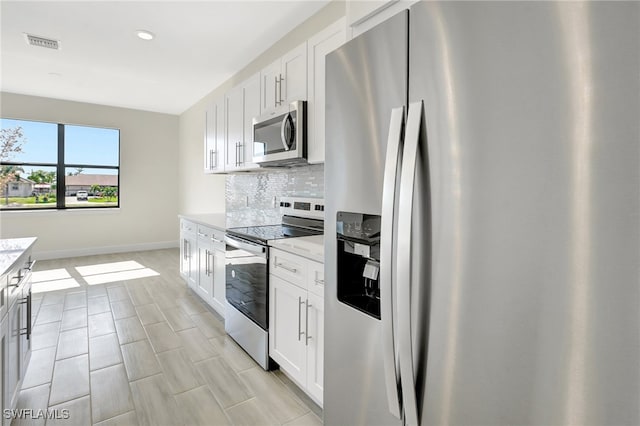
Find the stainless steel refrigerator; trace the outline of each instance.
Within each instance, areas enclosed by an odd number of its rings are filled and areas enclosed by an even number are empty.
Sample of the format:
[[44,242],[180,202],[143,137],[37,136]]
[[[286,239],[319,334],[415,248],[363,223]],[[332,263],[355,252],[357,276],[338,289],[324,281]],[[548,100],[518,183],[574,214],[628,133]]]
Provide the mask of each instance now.
[[640,416],[640,2],[473,2],[420,2],[341,47],[327,57],[325,204],[325,369],[324,420],[326,425],[638,425]]

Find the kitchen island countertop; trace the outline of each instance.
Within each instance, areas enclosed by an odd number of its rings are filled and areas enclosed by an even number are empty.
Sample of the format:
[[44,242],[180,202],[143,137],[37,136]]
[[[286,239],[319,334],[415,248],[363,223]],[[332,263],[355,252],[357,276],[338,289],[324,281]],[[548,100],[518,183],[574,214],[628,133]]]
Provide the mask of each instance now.
[[0,239],[0,275],[5,275],[9,270],[25,251],[31,248],[38,238],[35,237],[30,237],[26,238]]

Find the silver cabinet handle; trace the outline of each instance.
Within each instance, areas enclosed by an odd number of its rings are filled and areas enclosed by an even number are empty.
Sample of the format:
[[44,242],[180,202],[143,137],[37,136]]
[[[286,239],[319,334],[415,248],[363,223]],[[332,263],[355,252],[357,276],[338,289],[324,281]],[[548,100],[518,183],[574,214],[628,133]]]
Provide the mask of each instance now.
[[211,239],[213,242],[222,243],[225,241],[216,238],[212,236]]
[[384,370],[389,410],[396,418],[401,419],[399,388],[400,381],[396,353],[397,338],[395,334],[394,313],[393,301],[397,283],[394,279],[392,272],[395,259],[393,253],[394,224],[396,223],[396,199],[395,194],[399,175],[399,158],[402,146],[402,138],[404,119],[404,107],[392,109],[391,116],[384,172],[382,202],[380,269],[380,291]]
[[274,76],[274,107],[279,105],[278,94],[278,77],[276,76]]
[[298,341],[302,340],[301,339],[301,336],[305,334],[306,333],[301,330],[301,308],[302,304],[307,303],[302,301],[301,297],[299,297],[298,304]]
[[406,426],[418,425],[419,420],[418,415],[416,389],[415,391],[411,320],[411,297],[412,277],[411,268],[412,246],[412,216],[414,197],[414,183],[417,166],[417,159],[423,106],[421,101],[409,105],[402,161],[402,166],[400,182],[397,252],[396,282],[398,286],[397,292],[400,371]]
[[305,324],[305,346],[308,346],[308,343],[311,338],[313,338],[309,335],[308,331],[309,317],[309,308],[313,306],[312,305],[308,303],[308,298],[306,301]]
[[[218,154],[217,150],[210,149],[210,158],[209,169],[212,169],[210,170],[217,168],[218,164]],[[215,164],[214,161],[214,155],[215,157]]]
[[325,281],[324,283],[324,280],[314,279],[314,282],[319,285],[324,285]]
[[278,263],[276,262],[275,266],[286,270],[290,272],[295,273],[297,272],[297,270],[296,268],[292,268],[285,265],[286,264]]
[[[16,275],[18,276],[11,277],[11,278],[8,284],[9,287],[19,287],[22,276],[20,275]],[[15,280],[17,280],[15,283],[11,282]]]
[[205,258],[206,256],[205,263],[205,275],[208,276],[210,275],[209,266],[209,255],[210,253],[208,249],[206,249],[205,252]]
[[238,142],[236,142],[235,145],[235,165],[237,168],[238,164]]
[[283,75],[281,73],[279,76],[279,105],[283,105],[281,104],[285,101],[284,100],[282,97],[282,81],[285,79],[281,76]]

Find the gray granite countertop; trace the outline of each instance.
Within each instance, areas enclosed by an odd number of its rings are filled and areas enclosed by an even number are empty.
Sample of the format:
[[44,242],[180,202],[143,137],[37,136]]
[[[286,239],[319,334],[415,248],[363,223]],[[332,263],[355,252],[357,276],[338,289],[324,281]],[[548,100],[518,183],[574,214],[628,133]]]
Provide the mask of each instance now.
[[224,231],[226,230],[226,215],[223,213],[214,213],[212,214],[180,214],[179,217],[183,219],[191,221],[201,225],[208,226]]
[[9,271],[20,256],[27,250],[31,248],[38,238],[34,237],[30,237],[28,238],[0,239],[0,267],[1,275],[3,275]]

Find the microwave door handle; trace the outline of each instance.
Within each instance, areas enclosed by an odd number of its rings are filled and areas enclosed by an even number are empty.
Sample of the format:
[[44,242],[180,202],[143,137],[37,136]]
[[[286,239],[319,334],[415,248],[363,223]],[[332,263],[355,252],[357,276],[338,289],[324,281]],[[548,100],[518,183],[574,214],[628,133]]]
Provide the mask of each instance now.
[[290,141],[287,137],[286,130],[287,124],[292,120],[291,118],[291,114],[287,113],[283,119],[281,125],[281,140],[284,147],[285,151],[289,151],[291,147]]

